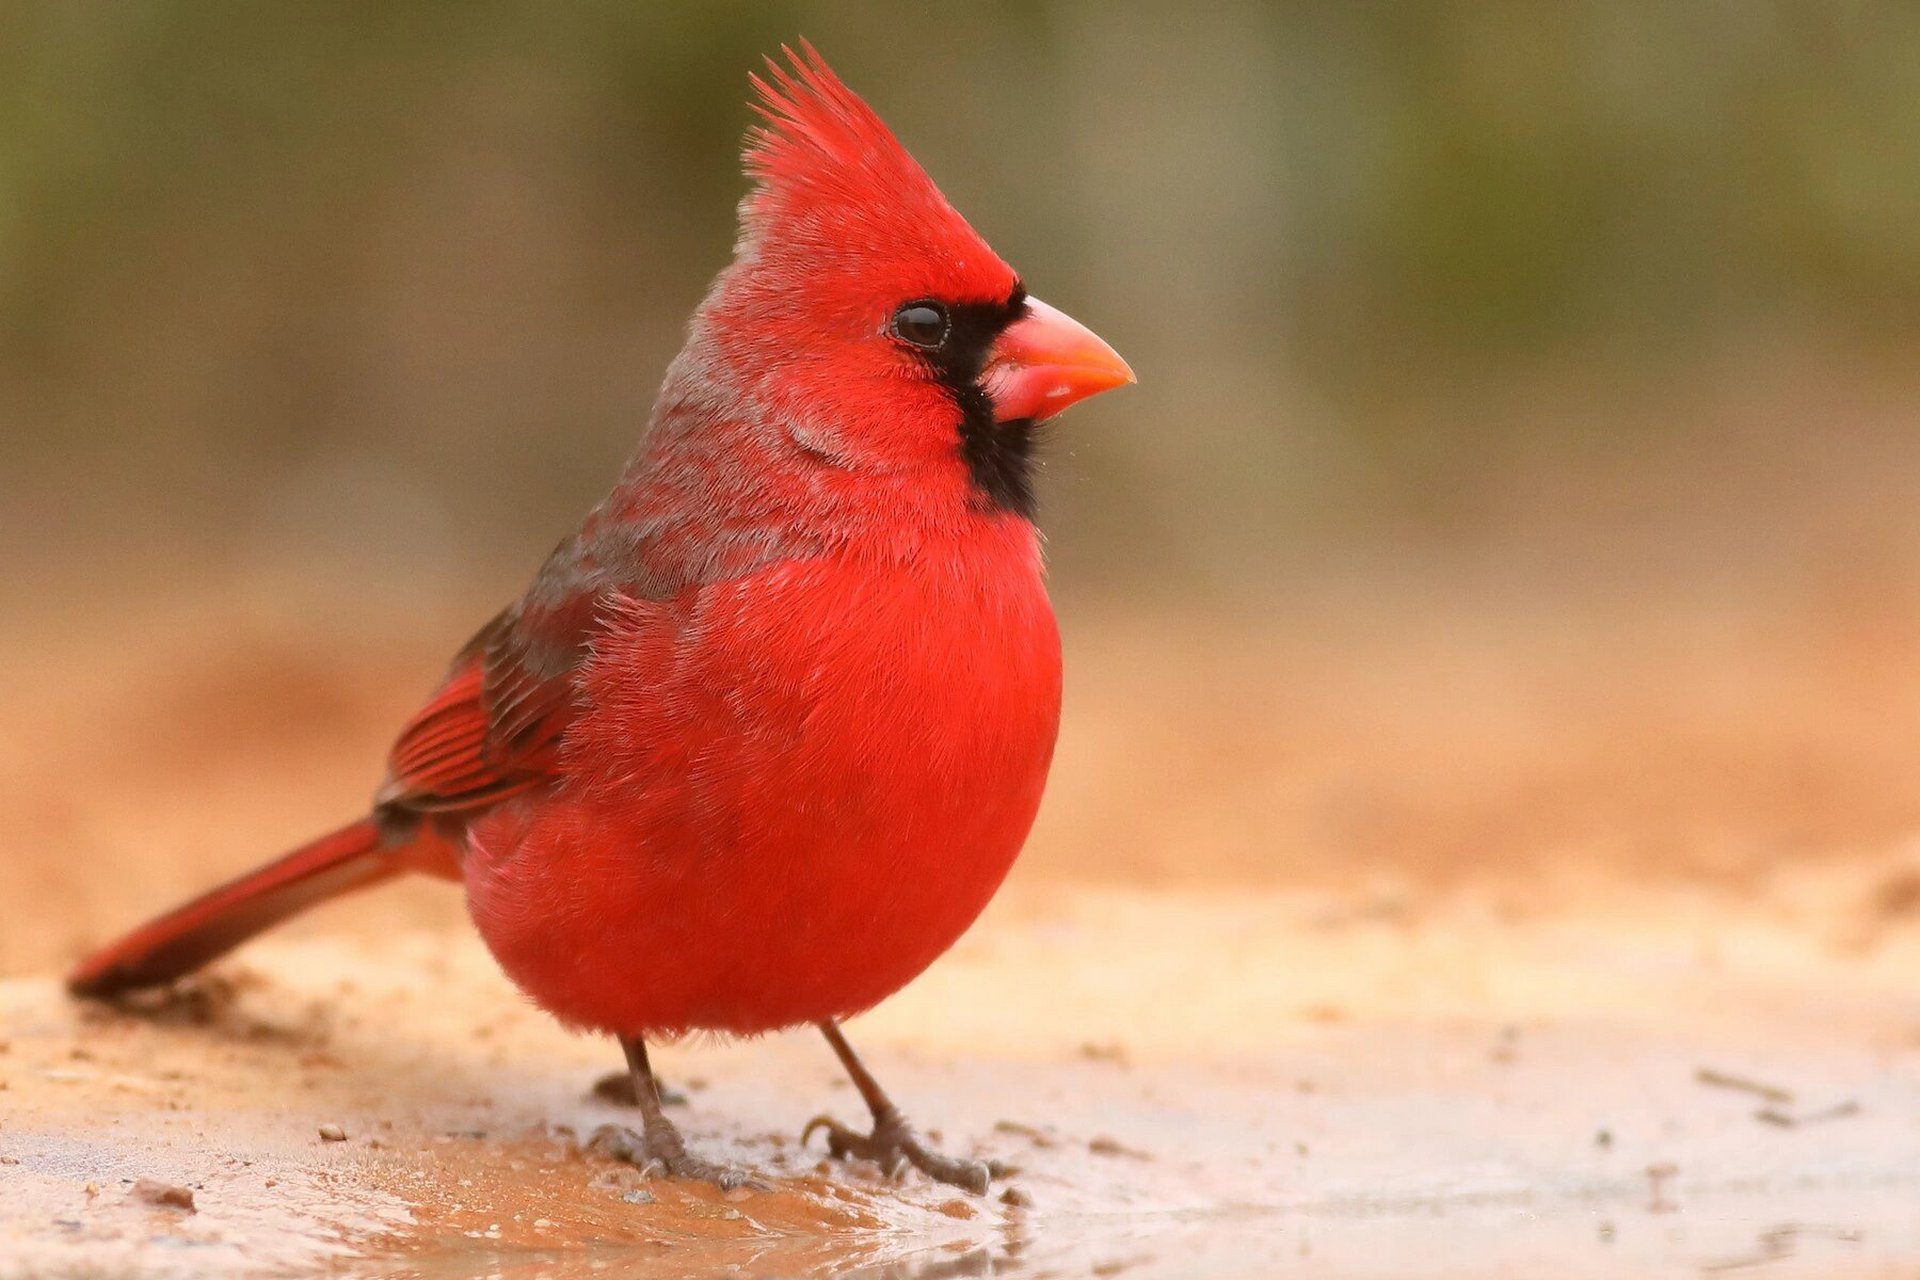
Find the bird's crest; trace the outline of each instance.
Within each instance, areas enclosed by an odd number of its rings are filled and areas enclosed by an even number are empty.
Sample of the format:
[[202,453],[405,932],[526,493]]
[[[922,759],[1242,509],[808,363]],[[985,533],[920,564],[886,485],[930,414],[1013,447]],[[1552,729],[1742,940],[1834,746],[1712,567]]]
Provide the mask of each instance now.
[[[763,121],[750,129],[743,156],[745,172],[757,184],[742,208],[748,229],[778,229],[778,238],[792,249],[813,248],[815,267],[854,248],[865,262],[880,254],[939,262],[957,281],[983,280],[1002,297],[1015,277],[950,204],[881,118],[828,67],[810,42],[800,40],[798,50],[782,46],[783,61],[768,58],[765,75],[750,76],[759,100],[752,105]],[[901,279],[925,274],[909,270]]]
[[750,129],[744,156],[746,173],[767,188],[795,182],[807,183],[837,171],[933,187],[929,179],[877,114],[828,67],[811,43],[801,39],[798,52],[783,44],[784,63],[768,57],[766,76],[749,74],[759,100],[751,105],[764,122]]

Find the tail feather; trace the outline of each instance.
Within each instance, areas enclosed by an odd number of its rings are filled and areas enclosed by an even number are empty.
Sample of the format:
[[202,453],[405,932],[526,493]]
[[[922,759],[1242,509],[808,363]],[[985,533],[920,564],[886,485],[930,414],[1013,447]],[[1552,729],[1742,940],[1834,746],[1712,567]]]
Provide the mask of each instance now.
[[409,868],[402,851],[387,847],[372,820],[362,820],[330,833],[161,915],[84,959],[68,976],[67,987],[76,996],[105,997],[126,991],[165,984],[203,966],[266,929],[326,899],[376,884]]

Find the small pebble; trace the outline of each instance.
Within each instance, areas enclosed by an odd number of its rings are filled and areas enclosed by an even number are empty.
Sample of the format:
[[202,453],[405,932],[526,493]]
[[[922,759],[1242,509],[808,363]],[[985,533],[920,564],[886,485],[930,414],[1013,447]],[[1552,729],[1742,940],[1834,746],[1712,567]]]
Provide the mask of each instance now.
[[324,1124],[318,1127],[318,1136],[325,1142],[343,1142],[347,1140],[347,1134],[343,1128],[336,1124]]
[[197,1211],[192,1189],[147,1178],[141,1178],[134,1183],[130,1195],[134,1198],[157,1206],[180,1209],[190,1213]]
[[1036,1147],[1045,1149],[1054,1147],[1058,1144],[1053,1137],[1034,1126],[1011,1120],[1000,1120],[995,1123],[994,1128],[996,1132],[1024,1136]]
[[655,1197],[649,1192],[643,1189],[636,1189],[625,1192],[622,1197],[623,1201],[629,1204],[643,1205],[655,1203]]
[[957,1219],[965,1220],[974,1218],[977,1212],[971,1204],[964,1200],[955,1198],[943,1202],[936,1206],[937,1211],[946,1216]]
[[1002,1203],[1015,1208],[1027,1208],[1032,1206],[1033,1202],[1031,1196],[1020,1188],[1010,1187],[1003,1192],[999,1198]]

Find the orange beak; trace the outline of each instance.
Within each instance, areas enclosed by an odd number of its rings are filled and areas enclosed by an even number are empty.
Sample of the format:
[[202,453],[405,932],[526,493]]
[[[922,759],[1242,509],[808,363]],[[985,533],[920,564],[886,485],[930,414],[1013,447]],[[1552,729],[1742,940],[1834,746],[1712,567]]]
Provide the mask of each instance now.
[[1004,422],[1026,419],[1043,422],[1084,398],[1137,381],[1131,369],[1110,346],[1090,330],[1056,308],[1031,297],[1026,302],[1026,314],[1003,331],[991,349],[981,383],[994,403],[996,420]]

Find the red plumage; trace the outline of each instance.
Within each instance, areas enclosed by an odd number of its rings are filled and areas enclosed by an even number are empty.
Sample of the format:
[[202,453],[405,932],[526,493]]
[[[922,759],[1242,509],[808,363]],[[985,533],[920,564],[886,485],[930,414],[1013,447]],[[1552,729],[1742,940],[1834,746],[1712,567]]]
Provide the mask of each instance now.
[[743,203],[736,255],[697,310],[639,448],[611,493],[547,561],[524,596],[481,630],[395,744],[374,815],[163,917],[80,965],[70,983],[96,995],[173,978],[317,899],[411,868],[461,877],[477,929],[514,982],[563,1021],[628,1040],[703,1029],[745,1034],[850,1015],[898,990],[951,944],[990,899],[1023,843],[1041,796],[1059,719],[1060,649],[1023,486],[1032,419],[1131,377],[1116,355],[1074,322],[1026,297],[1017,276],[956,213],[875,114],[806,47],[789,68],[770,62],[745,160],[756,186]]

